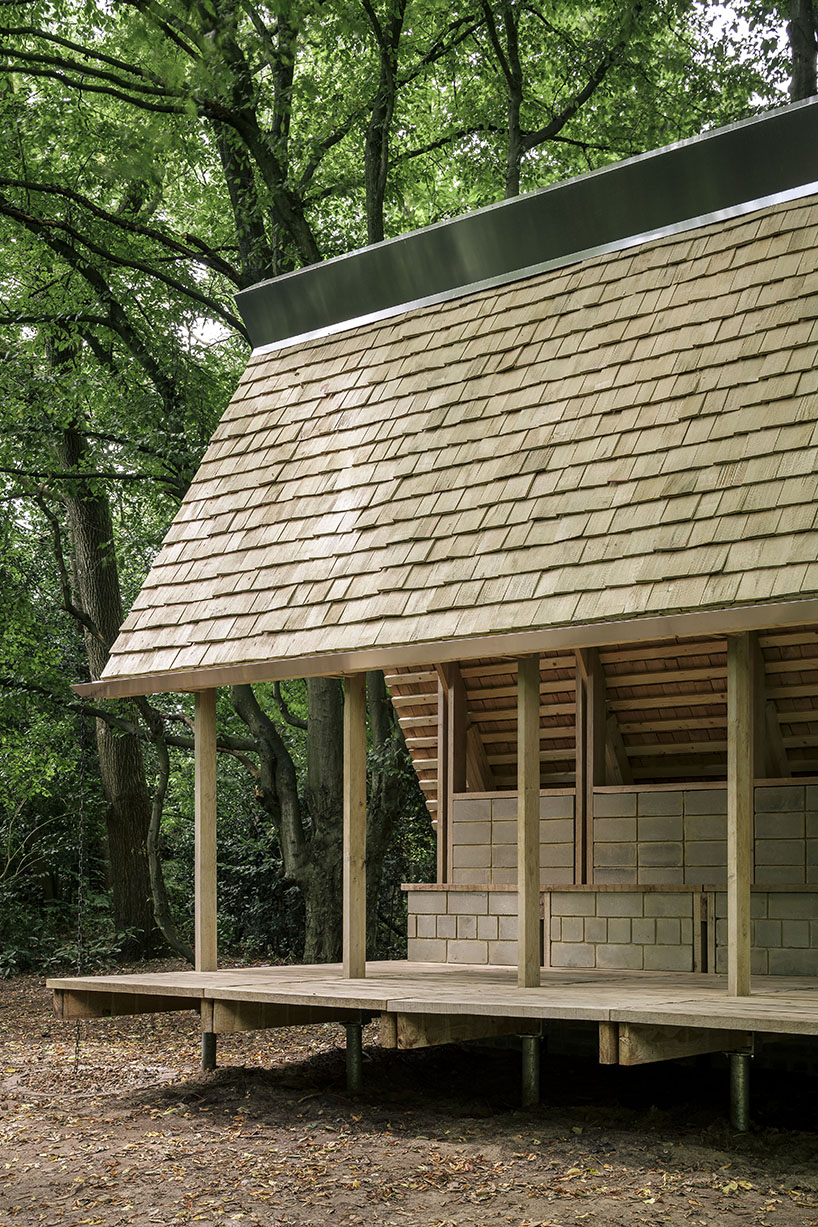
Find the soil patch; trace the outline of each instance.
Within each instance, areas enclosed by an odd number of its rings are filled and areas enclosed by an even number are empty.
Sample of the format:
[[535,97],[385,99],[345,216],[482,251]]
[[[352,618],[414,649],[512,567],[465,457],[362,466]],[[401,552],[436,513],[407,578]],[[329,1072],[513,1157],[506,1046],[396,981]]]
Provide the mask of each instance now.
[[200,1072],[198,1021],[192,1012],[83,1022],[76,1065],[75,1025],[55,1020],[43,983],[31,976],[0,982],[0,1227],[159,1224],[351,1225],[567,1227],[581,1221],[599,1227],[640,1223],[697,1227],[740,1222],[762,1227],[807,1227],[818,1222],[818,1146],[815,1077],[782,1072],[753,1074],[753,1132],[737,1136],[726,1121],[727,1073],[704,1062],[621,1069],[554,1053],[543,1060],[543,1103],[534,1111],[519,1110],[519,1054],[510,1049],[443,1048],[407,1053],[380,1050],[374,1026],[365,1031],[364,1095],[355,1099],[346,1094],[342,1027],[326,1025],[245,1033],[219,1039],[219,1068],[209,1075]]

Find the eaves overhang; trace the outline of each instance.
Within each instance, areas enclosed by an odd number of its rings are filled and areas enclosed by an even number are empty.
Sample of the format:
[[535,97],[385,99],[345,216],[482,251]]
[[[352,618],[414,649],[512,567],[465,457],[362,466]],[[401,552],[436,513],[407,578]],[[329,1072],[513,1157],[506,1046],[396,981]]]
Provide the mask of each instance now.
[[704,634],[722,635],[818,623],[818,596],[791,601],[750,604],[579,624],[572,624],[468,638],[433,641],[279,659],[118,678],[74,685],[72,689],[83,698],[123,698],[162,693],[191,692],[231,685],[321,676],[344,676],[376,669],[437,664],[491,657],[514,658],[530,654],[682,638]]

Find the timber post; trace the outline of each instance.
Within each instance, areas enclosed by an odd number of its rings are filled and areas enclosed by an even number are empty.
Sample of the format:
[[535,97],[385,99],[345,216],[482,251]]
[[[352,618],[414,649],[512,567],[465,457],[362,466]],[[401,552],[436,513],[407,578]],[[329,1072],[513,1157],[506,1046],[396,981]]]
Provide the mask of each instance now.
[[753,848],[754,803],[752,646],[749,632],[728,637],[727,670],[728,698],[727,731],[727,885],[728,953],[728,994],[733,997],[749,995],[751,990],[751,919],[750,915]]
[[517,876],[518,928],[517,944],[518,956],[518,986],[523,987],[540,986],[540,940],[539,798],[540,780],[540,728],[539,709],[540,675],[539,657],[523,657],[518,660],[518,754],[517,833],[518,863]]
[[[194,856],[195,902],[194,939],[195,971],[200,972],[216,971],[218,962],[217,919],[217,831],[216,827],[217,805],[216,782],[216,689],[197,692],[195,696],[194,744],[195,820],[195,849]],[[202,1069],[211,1071],[216,1065],[216,1035],[212,1031],[202,1030]]]
[[365,674],[361,673],[345,678],[343,736],[343,973],[346,978],[355,979],[364,978],[366,973],[366,709]]
[[451,815],[451,804],[449,780],[449,694],[444,678],[438,670],[437,687],[437,737],[438,759],[437,782],[436,831],[437,857],[437,881],[448,882],[450,865],[449,854]]

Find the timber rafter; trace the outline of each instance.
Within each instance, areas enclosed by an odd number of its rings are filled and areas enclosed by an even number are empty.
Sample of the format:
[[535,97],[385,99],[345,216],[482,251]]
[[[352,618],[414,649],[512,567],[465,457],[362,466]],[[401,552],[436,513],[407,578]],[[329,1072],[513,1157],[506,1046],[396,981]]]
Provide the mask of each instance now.
[[[593,676],[597,690],[597,735],[603,748],[595,774],[595,786],[727,779],[727,637],[711,634],[688,639],[660,640],[572,652],[553,652],[540,656],[540,785],[544,788],[576,785],[576,710],[577,660],[580,680]],[[436,813],[438,790],[438,678],[458,678],[466,705],[466,778],[454,791],[491,792],[517,788],[517,659],[489,656],[435,669],[404,668],[386,675],[400,722],[432,815]],[[818,631],[809,626],[757,632],[754,637],[757,777],[781,779],[818,774]]]

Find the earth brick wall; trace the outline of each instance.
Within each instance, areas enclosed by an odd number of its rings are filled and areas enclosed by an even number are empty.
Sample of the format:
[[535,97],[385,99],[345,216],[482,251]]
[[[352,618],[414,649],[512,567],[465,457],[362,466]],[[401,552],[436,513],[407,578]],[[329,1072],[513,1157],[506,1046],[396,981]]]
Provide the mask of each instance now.
[[[452,862],[451,881],[456,883],[517,886],[516,796],[504,797],[468,797],[455,797],[452,809]],[[571,884],[574,879],[574,794],[568,792],[540,796],[540,850],[541,884]]]
[[[717,885],[726,884],[726,790],[707,788],[596,794],[594,802],[594,881],[598,883]],[[762,785],[755,789],[755,885],[798,885],[818,883],[818,785]]]
[[[726,882],[726,792],[722,787],[597,792],[594,809],[594,887],[571,890],[573,867],[574,796],[569,792],[550,793],[540,798],[540,877],[543,890],[543,956],[546,966],[678,971],[726,969],[726,893],[722,888]],[[409,958],[414,960],[516,965],[516,796],[460,797],[453,801],[451,881],[461,889],[409,890]],[[755,974],[818,975],[818,892],[808,889],[818,883],[818,786],[797,783],[756,787],[752,967]]]

